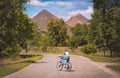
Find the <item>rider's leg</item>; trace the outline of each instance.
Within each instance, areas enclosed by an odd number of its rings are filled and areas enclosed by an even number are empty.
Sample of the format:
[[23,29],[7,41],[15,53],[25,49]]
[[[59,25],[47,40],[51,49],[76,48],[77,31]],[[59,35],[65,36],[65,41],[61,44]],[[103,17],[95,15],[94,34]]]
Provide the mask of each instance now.
[[70,57],[68,55],[67,60],[68,63],[70,61]]
[[66,66],[69,66],[70,57],[68,56],[66,60]]

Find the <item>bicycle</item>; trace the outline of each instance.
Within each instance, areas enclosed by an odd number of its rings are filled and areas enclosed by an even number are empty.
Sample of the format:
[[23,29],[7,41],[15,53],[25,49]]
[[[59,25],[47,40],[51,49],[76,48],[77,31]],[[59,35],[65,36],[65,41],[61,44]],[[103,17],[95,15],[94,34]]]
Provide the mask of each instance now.
[[67,60],[63,60],[63,57],[61,56],[60,55],[59,60],[56,65],[57,70],[60,71],[64,68],[67,70],[65,71],[71,71],[72,67],[72,65],[70,61],[68,63]]

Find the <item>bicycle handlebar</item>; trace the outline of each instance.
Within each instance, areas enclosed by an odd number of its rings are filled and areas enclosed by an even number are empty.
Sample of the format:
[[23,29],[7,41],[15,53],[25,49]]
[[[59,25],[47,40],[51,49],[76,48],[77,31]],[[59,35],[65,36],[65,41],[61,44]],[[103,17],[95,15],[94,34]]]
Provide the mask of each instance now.
[[62,56],[58,56],[58,58],[64,57]]

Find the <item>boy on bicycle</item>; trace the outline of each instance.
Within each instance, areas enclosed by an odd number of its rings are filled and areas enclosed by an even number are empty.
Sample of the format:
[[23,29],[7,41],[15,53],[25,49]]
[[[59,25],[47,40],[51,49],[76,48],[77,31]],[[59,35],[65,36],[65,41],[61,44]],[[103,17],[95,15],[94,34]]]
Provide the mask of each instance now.
[[62,60],[66,60],[64,61],[69,62],[70,58],[69,56],[69,52],[65,49],[63,55]]

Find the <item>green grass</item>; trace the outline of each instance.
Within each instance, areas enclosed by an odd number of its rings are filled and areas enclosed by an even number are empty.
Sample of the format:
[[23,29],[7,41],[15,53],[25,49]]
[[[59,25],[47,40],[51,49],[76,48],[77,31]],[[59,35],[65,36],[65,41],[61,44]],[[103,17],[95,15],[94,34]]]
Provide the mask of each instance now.
[[6,75],[10,74],[19,70],[31,64],[32,63],[33,63],[42,58],[42,56],[34,56],[34,57],[23,59],[22,62],[14,64],[8,65],[0,66],[0,78]]
[[86,54],[82,52],[75,52],[73,53],[69,53],[71,54],[81,56],[83,56],[97,62],[108,62],[108,58],[106,57],[96,55],[90,54]]
[[116,64],[114,65],[109,65],[105,66],[117,72],[120,72],[120,64]]
[[120,58],[118,57],[104,57],[103,55],[99,54],[94,54],[96,55],[90,54],[85,54],[81,52],[77,53],[77,55],[83,56],[88,58],[94,61],[99,62],[105,62],[116,63],[120,63]]
[[99,54],[91,55],[93,54],[85,54],[81,52],[76,55],[80,55],[88,58],[94,61],[99,62],[104,62],[115,63],[117,64],[110,65],[105,66],[107,67],[113,70],[113,71],[120,72],[120,57],[104,57],[103,55]]

